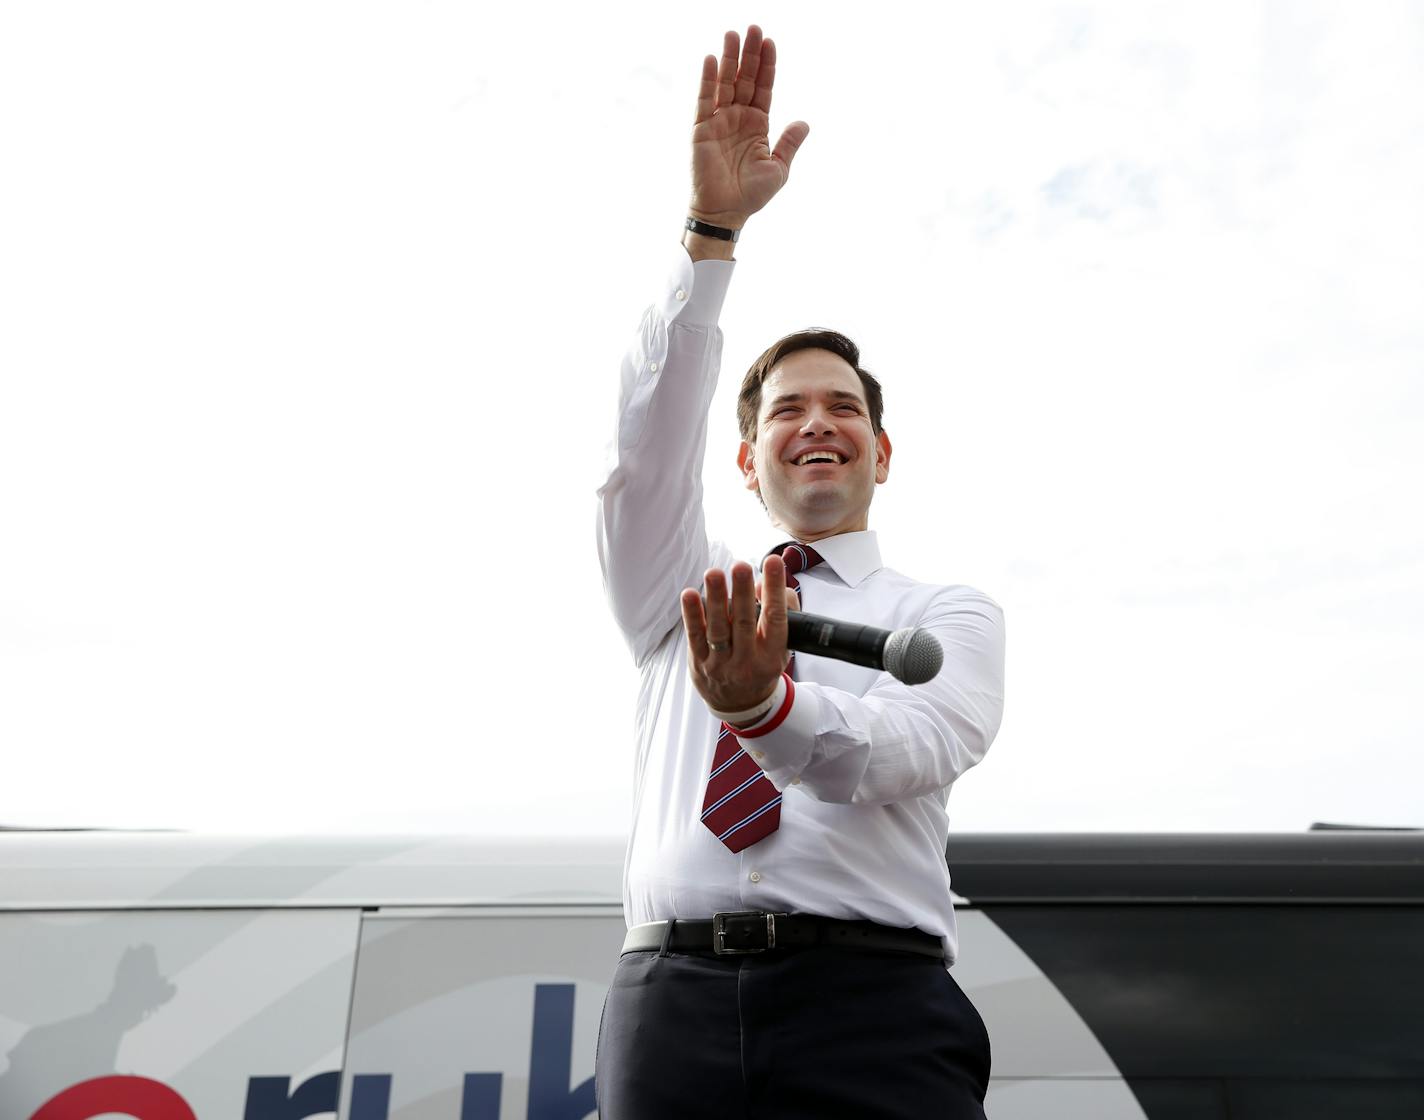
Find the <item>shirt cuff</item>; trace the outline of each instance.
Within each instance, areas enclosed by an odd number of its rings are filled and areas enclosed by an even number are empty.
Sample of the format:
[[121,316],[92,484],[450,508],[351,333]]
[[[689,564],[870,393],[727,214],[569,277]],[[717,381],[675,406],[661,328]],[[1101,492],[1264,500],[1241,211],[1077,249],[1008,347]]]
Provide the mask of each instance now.
[[713,326],[717,324],[735,266],[735,261],[709,259],[693,262],[685,246],[678,245],[676,260],[664,293],[662,309],[665,320],[692,326]]
[[794,782],[809,763],[814,749],[819,703],[814,691],[804,686],[798,687],[783,675],[787,696],[762,720],[747,729],[731,729],[741,744],[779,791]]
[[[774,722],[779,724],[787,716],[794,688],[789,676],[783,671],[773,692],[768,699],[761,702],[768,705],[767,710],[753,722],[739,727],[729,723],[724,717],[723,726],[737,736],[747,738],[753,738],[766,733]],[[714,711],[714,715],[722,715]]]

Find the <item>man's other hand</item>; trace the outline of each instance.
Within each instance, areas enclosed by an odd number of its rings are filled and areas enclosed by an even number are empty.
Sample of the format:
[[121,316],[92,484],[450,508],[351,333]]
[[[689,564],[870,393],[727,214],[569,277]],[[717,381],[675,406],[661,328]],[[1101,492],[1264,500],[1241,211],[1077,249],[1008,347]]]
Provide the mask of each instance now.
[[[688,588],[681,595],[681,609],[689,646],[689,671],[695,687],[712,710],[737,713],[754,708],[772,695],[789,658],[787,647],[787,610],[799,608],[796,593],[785,586],[785,562],[775,554],[764,561],[761,585],[755,583],[751,566],[742,560],[731,566],[731,591],[729,599],[726,574],[720,569],[707,570],[703,594]],[[758,597],[765,605],[758,615]]]
[[692,194],[689,214],[703,221],[728,228],[740,229],[750,215],[762,209],[787,181],[792,160],[811,129],[808,123],[797,120],[785,128],[773,152],[769,146],[769,117],[776,64],[774,41],[764,38],[758,25],[750,25],[739,60],[739,39],[736,31],[726,31],[721,62],[711,55],[705,56],[692,139]]

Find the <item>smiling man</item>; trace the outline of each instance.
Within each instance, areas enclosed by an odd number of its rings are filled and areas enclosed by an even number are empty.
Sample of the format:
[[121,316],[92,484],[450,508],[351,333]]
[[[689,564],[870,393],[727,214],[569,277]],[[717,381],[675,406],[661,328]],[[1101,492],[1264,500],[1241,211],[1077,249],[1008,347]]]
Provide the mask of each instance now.
[[[836,534],[865,530],[875,485],[886,482],[892,448],[881,426],[882,399],[879,383],[857,369],[858,352],[851,341],[833,331],[806,331],[784,338],[754,363],[743,386],[738,409],[742,440],[737,459],[749,489],[757,491],[768,511],[776,510],[796,519],[796,538],[805,542]],[[791,531],[773,512],[773,524]]]
[[[868,517],[875,489],[888,480],[892,447],[882,425],[882,391],[851,340],[831,330],[801,331],[776,341],[748,369],[738,399],[738,463],[746,486],[760,495],[777,540],[756,571],[706,535],[701,499],[708,413],[721,364],[721,313],[742,228],[781,188],[810,127],[794,121],[771,150],[768,125],[776,49],[753,25],[744,46],[728,31],[721,60],[705,58],[693,136],[693,189],[684,241],[623,362],[617,429],[600,497],[599,550],[607,595],[642,676],[636,729],[634,817],[625,865],[624,906],[630,930],[604,1007],[595,1080],[602,1120],[871,1117],[982,1118],[991,1057],[985,1024],[949,973],[958,949],[946,854],[949,787],[988,751],[1003,713],[1003,615],[990,598],[969,587],[918,582],[886,566]],[[798,597],[814,613],[889,629],[921,626],[941,641],[945,664],[934,680],[912,687],[873,669],[787,651],[787,609]]]

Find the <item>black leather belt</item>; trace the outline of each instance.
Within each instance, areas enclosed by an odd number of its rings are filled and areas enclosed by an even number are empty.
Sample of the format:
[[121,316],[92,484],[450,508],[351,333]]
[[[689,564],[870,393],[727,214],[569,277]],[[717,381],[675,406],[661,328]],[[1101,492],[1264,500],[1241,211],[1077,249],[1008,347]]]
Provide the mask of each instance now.
[[943,959],[943,947],[940,937],[914,928],[896,928],[868,921],[835,920],[811,915],[748,911],[718,913],[710,920],[678,920],[644,923],[629,929],[621,953],[654,950],[686,952],[709,952],[719,956],[755,954],[769,951],[822,945],[859,949],[910,952]]

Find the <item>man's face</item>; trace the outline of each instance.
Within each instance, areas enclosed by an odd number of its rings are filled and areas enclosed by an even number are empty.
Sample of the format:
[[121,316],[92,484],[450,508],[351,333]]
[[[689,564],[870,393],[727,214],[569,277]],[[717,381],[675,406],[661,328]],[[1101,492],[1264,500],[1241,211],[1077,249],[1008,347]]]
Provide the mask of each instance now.
[[875,485],[887,479],[891,448],[887,436],[874,434],[862,384],[853,367],[838,355],[824,349],[804,349],[790,354],[776,366],[763,382],[755,445],[741,444],[738,459],[748,489],[759,491],[773,522],[797,538],[807,542],[836,534],[866,529]]

